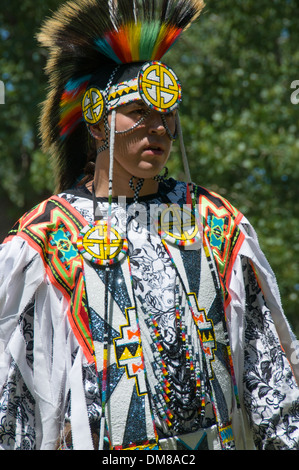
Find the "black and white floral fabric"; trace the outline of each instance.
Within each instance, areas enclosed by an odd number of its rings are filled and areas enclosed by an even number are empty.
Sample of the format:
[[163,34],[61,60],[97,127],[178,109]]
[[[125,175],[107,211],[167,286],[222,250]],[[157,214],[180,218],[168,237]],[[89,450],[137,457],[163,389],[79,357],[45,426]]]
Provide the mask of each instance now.
[[[241,407],[233,409],[233,426],[237,449],[299,449],[299,390],[295,377],[298,373],[296,365],[290,362],[291,344],[295,339],[282,312],[277,284],[271,270],[260,249],[254,231],[244,217],[239,225],[245,236],[245,240],[235,260],[229,284],[231,300],[226,309],[228,330]],[[60,423],[64,422],[70,406],[69,399],[64,394],[66,385],[62,376],[69,370],[67,360],[61,369],[61,375],[54,373],[61,363],[61,357],[70,357],[79,347],[72,335],[70,325],[64,324],[63,329],[67,332],[68,344],[62,344],[60,337],[61,319],[65,319],[66,306],[62,294],[46,279],[43,265],[33,248],[21,239],[16,237],[0,247],[0,348],[0,394],[0,449],[37,449],[42,447],[40,432],[43,410],[37,412],[35,404],[36,365],[45,354],[46,360],[44,366],[57,384],[57,394],[54,398],[56,424],[49,423],[50,443],[55,448],[55,436],[59,435]],[[129,249],[135,293],[150,309],[157,321],[172,367],[173,379],[177,384],[178,396],[183,393],[187,402],[192,403],[192,387],[180,353],[181,346],[175,320],[177,273],[155,237],[148,239],[146,244],[139,242],[138,229],[133,216],[131,226],[133,236],[129,237]],[[76,378],[81,377],[87,403],[87,411],[91,422],[98,422],[100,403],[95,372],[82,360],[82,368],[76,368]],[[61,195],[89,222],[93,221],[93,202],[90,194],[73,191]],[[115,201],[112,206],[115,222],[124,228],[128,221],[126,210]],[[181,202],[186,196],[186,185],[178,182],[167,196],[173,202]],[[33,342],[38,334],[47,340],[41,345],[42,352],[41,357],[33,357]],[[140,202],[145,205],[161,202],[157,195]],[[189,415],[180,425],[194,425],[191,405],[191,422]],[[98,201],[100,211],[104,214],[107,209],[107,201]],[[18,357],[26,374],[22,374],[12,357]],[[43,372],[39,370],[39,379],[42,380]],[[42,389],[40,392],[47,396],[47,391]],[[51,317],[51,321],[44,318]]]

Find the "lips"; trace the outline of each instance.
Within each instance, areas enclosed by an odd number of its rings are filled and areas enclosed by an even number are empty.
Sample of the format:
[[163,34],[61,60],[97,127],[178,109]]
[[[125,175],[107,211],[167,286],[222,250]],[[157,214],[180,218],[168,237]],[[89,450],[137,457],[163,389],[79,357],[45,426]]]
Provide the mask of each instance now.
[[148,149],[157,150],[162,150],[160,146],[149,146]]
[[150,153],[156,155],[160,155],[164,153],[164,148],[160,145],[156,143],[152,143],[144,147],[144,151],[148,153]]

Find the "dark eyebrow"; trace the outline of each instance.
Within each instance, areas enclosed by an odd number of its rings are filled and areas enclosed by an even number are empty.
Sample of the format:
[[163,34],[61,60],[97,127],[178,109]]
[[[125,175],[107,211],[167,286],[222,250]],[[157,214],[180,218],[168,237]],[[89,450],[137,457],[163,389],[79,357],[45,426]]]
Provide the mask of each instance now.
[[141,100],[136,100],[123,105],[118,108],[121,112],[122,109],[125,113],[126,108],[129,112],[132,108],[132,110],[135,110],[135,108],[139,108],[142,107],[142,109],[147,109],[147,105]]
[[141,106],[145,106],[146,108],[146,104],[141,100],[137,100],[126,104],[125,106],[134,106],[132,105]]

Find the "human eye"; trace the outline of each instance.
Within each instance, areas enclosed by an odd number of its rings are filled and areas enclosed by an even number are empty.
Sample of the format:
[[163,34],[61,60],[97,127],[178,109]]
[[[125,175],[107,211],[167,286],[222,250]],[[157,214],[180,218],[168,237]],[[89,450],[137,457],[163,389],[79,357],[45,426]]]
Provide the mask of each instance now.
[[166,115],[166,117],[170,119],[174,119],[176,116],[176,110],[175,110],[168,112]]
[[164,115],[165,122],[170,126],[175,126],[176,120],[176,110],[172,111],[171,111],[165,114]]
[[147,113],[147,111],[144,106],[140,106],[136,105],[131,109],[130,113],[133,114],[143,116]]

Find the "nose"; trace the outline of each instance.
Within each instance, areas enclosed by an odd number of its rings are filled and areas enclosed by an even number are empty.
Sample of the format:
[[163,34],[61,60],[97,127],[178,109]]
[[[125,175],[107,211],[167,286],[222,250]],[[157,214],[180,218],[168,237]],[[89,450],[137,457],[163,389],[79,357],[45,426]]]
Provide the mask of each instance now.
[[164,126],[161,115],[157,111],[153,111],[152,113],[151,111],[149,118],[148,117],[149,127],[149,132],[152,134],[164,135],[166,132],[165,126]]

